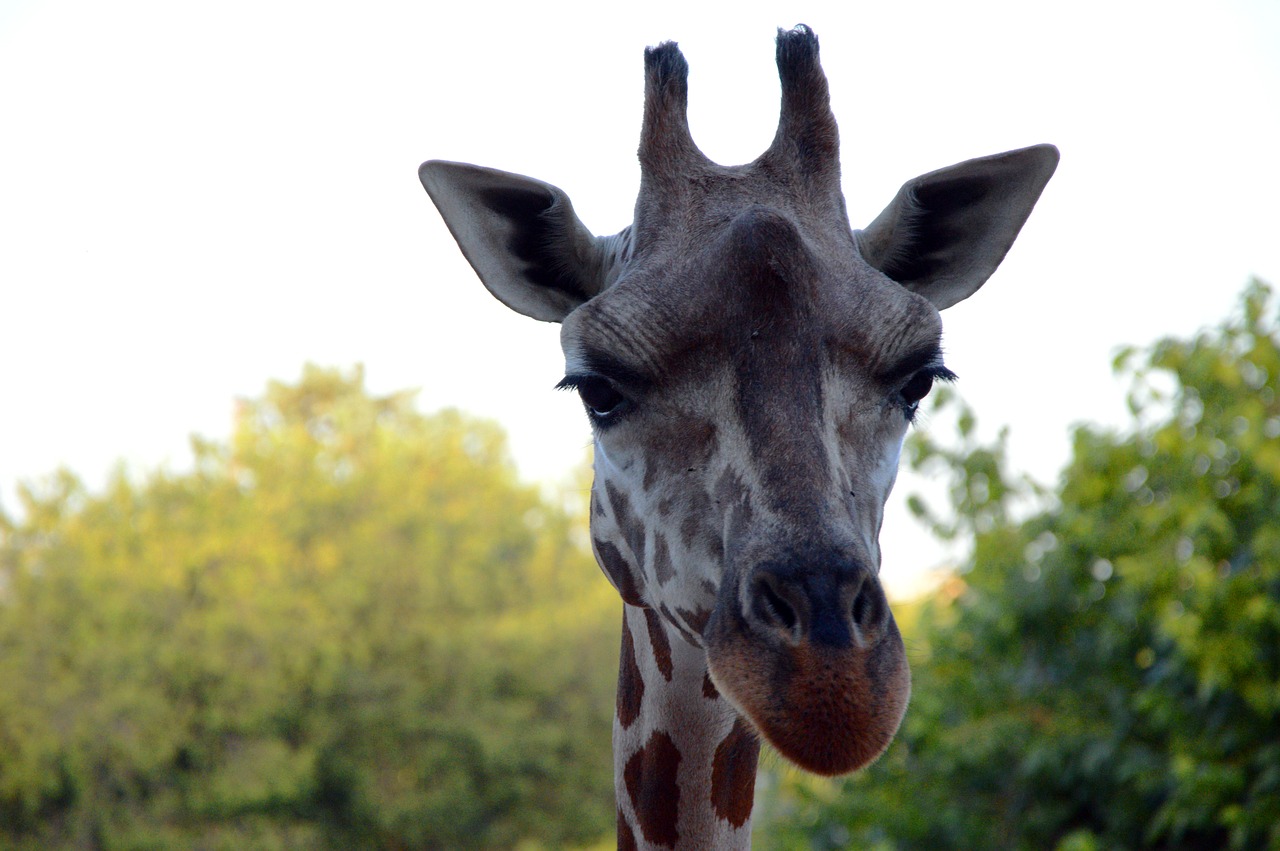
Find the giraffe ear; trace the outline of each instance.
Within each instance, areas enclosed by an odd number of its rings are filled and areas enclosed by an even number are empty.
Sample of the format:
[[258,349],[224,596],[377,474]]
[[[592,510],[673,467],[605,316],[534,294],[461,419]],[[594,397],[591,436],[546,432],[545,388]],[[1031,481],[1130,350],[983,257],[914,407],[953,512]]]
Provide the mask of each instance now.
[[904,184],[893,201],[865,230],[854,233],[862,254],[870,264],[904,286],[928,299],[940,311],[976,293],[1002,261],[1058,164],[1059,153],[1053,145],[1041,145],[972,160],[921,176]]
[[615,276],[613,250],[616,239],[595,237],[578,219],[565,191],[533,178],[468,164],[430,160],[421,165],[418,176],[464,254],[488,290],[511,309],[535,319],[557,323],[578,306],[605,288]]

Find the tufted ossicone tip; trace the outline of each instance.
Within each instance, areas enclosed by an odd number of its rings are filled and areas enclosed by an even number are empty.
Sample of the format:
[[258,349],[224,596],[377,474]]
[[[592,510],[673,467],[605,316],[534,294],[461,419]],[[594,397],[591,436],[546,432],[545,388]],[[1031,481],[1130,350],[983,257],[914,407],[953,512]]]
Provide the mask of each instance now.
[[684,177],[694,166],[708,162],[692,140],[687,119],[688,87],[688,64],[676,42],[669,41],[645,50],[645,103],[639,157],[644,176],[662,181]]
[[779,124],[774,140],[762,159],[779,168],[807,178],[839,178],[839,139],[836,121],[831,110],[828,81],[819,61],[819,45],[817,37],[807,26],[801,24],[791,30],[778,30],[776,46],[776,58],[781,84],[782,97]]

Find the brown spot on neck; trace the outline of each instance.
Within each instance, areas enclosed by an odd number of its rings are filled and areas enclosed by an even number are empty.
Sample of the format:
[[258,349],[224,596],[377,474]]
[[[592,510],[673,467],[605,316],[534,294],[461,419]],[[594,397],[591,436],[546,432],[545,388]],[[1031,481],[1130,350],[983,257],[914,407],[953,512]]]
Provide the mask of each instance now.
[[651,609],[644,609],[646,623],[654,658],[659,671],[666,681],[670,682],[673,675],[673,663],[670,642],[660,620],[660,616]]
[[712,770],[711,801],[717,815],[729,821],[735,828],[742,827],[750,818],[753,807],[759,743],[749,726],[743,719],[738,718],[730,732],[716,749]]
[[703,697],[710,700],[718,700],[720,696],[719,692],[712,680],[709,673],[704,673],[704,678],[702,688]]
[[624,784],[633,804],[639,828],[647,840],[655,845],[674,848],[679,840],[678,815],[680,792],[677,781],[678,769],[682,756],[668,733],[657,731],[651,736],[646,744],[629,759],[624,769]]
[[637,843],[631,827],[627,822],[621,810],[619,810],[617,816],[617,845],[618,851],[638,851]]
[[634,642],[624,613],[617,693],[617,717],[623,729],[629,728],[640,715],[645,687],[635,656]]

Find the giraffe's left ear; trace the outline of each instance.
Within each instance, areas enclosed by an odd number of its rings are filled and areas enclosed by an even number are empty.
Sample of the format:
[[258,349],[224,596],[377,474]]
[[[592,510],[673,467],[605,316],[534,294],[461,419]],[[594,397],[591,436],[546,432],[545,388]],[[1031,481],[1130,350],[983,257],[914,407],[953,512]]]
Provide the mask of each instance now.
[[596,238],[577,218],[568,195],[557,187],[532,178],[468,164],[430,160],[420,167],[418,176],[468,261],[491,293],[510,308],[535,319],[558,322],[579,305],[604,289],[616,276],[614,250],[616,238]]
[[1005,256],[1057,166],[1059,154],[1053,145],[1041,145],[969,161],[930,173],[905,183],[889,206],[865,230],[854,233],[863,258],[884,274],[924,297],[941,310],[969,297],[983,285]]

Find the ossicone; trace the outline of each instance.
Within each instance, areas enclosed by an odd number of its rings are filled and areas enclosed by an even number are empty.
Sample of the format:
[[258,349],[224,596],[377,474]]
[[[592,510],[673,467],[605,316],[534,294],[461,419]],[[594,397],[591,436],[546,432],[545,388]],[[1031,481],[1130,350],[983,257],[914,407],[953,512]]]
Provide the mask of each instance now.
[[776,46],[776,59],[780,78],[782,99],[778,129],[771,146],[761,159],[775,167],[809,179],[839,178],[839,144],[837,124],[831,110],[828,82],[819,60],[819,43],[816,35],[806,25],[799,25],[791,30],[778,30]]
[[688,89],[688,63],[675,42],[668,41],[645,50],[645,104],[639,156],[642,171],[646,177],[660,180],[683,177],[694,165],[708,162],[692,140],[687,119]]

